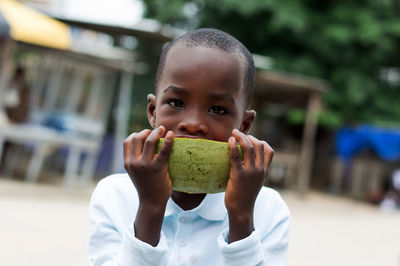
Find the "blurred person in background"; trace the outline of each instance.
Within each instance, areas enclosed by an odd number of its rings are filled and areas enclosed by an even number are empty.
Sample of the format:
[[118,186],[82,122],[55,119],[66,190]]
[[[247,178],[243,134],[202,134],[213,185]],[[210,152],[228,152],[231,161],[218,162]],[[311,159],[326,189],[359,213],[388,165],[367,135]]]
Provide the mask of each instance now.
[[[23,67],[19,66],[15,69],[15,73],[11,81],[4,91],[4,96],[1,100],[4,107],[4,111],[0,109],[0,126],[6,126],[10,124],[16,124],[28,122],[29,116],[30,88],[27,83],[25,79],[25,71]],[[0,166],[0,170],[8,169],[6,174],[11,175],[10,169],[7,166],[8,157],[16,156],[12,154],[12,150],[16,151],[22,149],[23,145],[18,144],[14,143],[5,142],[3,148],[3,154],[1,157]]]
[[29,115],[29,104],[30,90],[28,85],[25,79],[25,72],[24,67],[18,66],[16,70],[13,78],[8,86],[5,91],[3,102],[5,107],[6,114],[11,123],[20,123],[27,122]]
[[386,211],[392,211],[396,209],[400,209],[400,169],[396,169],[392,174],[390,178],[388,191],[386,192],[384,198],[380,204],[381,208]]

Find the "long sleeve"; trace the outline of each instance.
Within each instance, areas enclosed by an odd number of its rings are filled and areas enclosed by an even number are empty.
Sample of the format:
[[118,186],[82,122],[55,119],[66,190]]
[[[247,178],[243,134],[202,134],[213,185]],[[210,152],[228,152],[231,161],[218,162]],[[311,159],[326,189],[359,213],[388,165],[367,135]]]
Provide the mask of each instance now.
[[[272,199],[265,199],[261,198],[258,202],[259,207],[264,205],[265,200],[272,200],[274,205],[271,212],[262,211],[267,208],[256,208],[255,212],[257,216],[255,229],[250,236],[244,239],[228,244],[228,239],[229,229],[224,230],[218,237],[217,241],[222,254],[224,265],[239,265],[243,266],[266,265],[280,266],[286,265],[286,261],[289,239],[290,215],[289,211],[286,205],[277,192],[274,192],[278,195]],[[272,219],[265,219],[272,215]],[[267,224],[262,222],[269,220]]]
[[[134,217],[126,217],[133,215],[128,215],[127,208],[135,208],[134,213],[136,212],[135,204],[131,204],[118,200],[122,197],[117,192],[123,192],[116,190],[111,190],[104,184],[101,181],[96,188],[92,196],[89,211],[89,216],[91,231],[89,242],[89,264],[94,266],[103,265],[129,265],[133,266],[158,265],[163,265],[168,250],[165,236],[161,232],[161,238],[158,245],[154,247],[136,238],[133,225]],[[124,224],[127,220],[132,221],[128,224]]]

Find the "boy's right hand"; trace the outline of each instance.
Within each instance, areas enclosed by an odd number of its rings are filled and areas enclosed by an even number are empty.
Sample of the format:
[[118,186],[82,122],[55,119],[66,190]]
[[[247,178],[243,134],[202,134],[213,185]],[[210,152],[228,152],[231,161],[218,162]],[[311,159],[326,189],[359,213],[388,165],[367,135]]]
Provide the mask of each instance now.
[[124,166],[132,181],[137,191],[139,198],[139,205],[134,223],[135,237],[155,247],[159,241],[162,224],[163,219],[167,202],[172,192],[172,187],[168,172],[168,159],[172,149],[174,133],[170,131],[166,134],[164,143],[160,149],[158,154],[155,154],[156,148],[160,138],[165,135],[165,128],[162,126],[152,130],[144,130],[138,133],[133,133],[125,140],[123,145],[124,153]]
[[[136,188],[141,205],[152,206],[162,206],[166,204],[172,192],[172,187],[168,171],[168,159],[172,149],[173,139],[174,135],[172,131],[166,132],[165,127],[161,126],[153,130],[146,129],[138,133],[133,133],[123,142],[124,158],[124,167]],[[160,138],[165,136],[165,140],[158,154],[155,154],[156,148]]]

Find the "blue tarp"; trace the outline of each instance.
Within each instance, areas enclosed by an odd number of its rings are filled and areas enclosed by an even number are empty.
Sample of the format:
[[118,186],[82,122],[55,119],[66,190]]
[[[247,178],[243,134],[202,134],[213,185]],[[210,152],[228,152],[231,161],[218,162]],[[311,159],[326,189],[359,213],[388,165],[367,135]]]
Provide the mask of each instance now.
[[351,159],[355,155],[368,149],[372,149],[382,160],[393,161],[400,159],[400,130],[385,129],[367,125],[363,125],[356,128],[343,128],[338,131],[336,141],[337,152],[342,159],[347,160]]

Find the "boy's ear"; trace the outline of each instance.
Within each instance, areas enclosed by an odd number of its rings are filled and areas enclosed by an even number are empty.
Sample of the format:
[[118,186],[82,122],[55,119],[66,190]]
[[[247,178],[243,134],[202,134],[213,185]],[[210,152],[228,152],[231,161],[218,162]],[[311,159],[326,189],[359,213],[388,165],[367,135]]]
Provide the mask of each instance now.
[[256,112],[253,110],[246,110],[245,114],[244,114],[243,118],[239,131],[240,131],[245,134],[249,134],[248,133],[250,130],[252,124],[256,115]]
[[147,111],[148,120],[151,126],[151,127],[155,128],[156,124],[156,96],[153,94],[148,94],[147,99],[148,100]]

